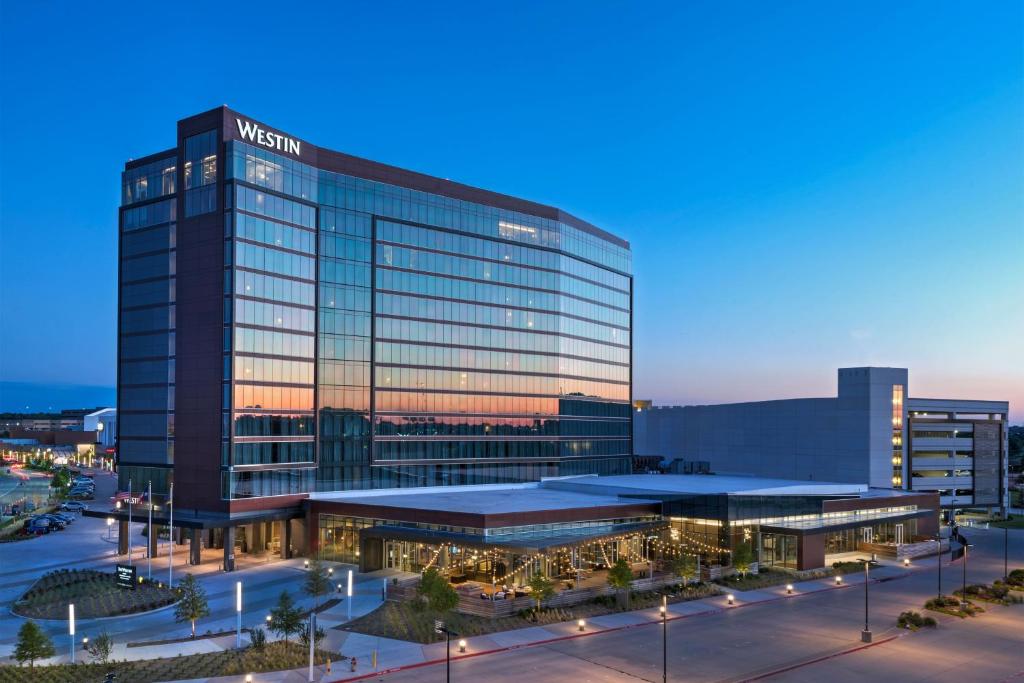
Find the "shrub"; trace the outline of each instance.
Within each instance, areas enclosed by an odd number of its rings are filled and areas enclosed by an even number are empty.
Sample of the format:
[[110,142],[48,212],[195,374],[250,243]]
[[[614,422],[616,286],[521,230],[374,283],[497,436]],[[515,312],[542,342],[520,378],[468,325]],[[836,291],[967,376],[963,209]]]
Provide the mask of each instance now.
[[930,616],[924,617],[916,611],[903,611],[898,618],[897,623],[900,628],[909,628],[915,630],[922,627],[935,627],[937,624],[936,620]]
[[257,650],[262,650],[266,644],[266,635],[264,629],[257,627],[250,631],[250,641],[251,647]]
[[958,608],[960,604],[959,600],[950,596],[942,596],[930,599],[925,604],[925,608],[929,609],[938,610],[952,608]]

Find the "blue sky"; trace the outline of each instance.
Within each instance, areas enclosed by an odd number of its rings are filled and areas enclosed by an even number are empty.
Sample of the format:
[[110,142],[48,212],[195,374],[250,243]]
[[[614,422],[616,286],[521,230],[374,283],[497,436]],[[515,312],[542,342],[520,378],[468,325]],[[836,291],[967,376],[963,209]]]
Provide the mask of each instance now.
[[632,241],[636,279],[635,395],[671,404],[831,394],[839,365],[897,365],[911,368],[910,395],[1010,399],[1017,422],[1024,420],[1024,127],[1024,7],[1019,3],[506,3],[327,3],[319,9],[268,3],[93,4],[40,2],[3,4],[0,175],[0,381],[0,410],[49,403],[19,383],[57,384],[61,402],[106,403],[115,375],[116,210],[122,162],[172,145],[175,120],[223,103],[316,144],[559,206]]

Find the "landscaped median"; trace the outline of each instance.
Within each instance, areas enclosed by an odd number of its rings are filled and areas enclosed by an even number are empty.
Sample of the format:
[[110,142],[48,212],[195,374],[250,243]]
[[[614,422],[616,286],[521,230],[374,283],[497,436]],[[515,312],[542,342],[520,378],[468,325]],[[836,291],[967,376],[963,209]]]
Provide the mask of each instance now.
[[[0,683],[63,683],[83,681],[102,681],[108,673],[115,673],[117,683],[143,683],[258,673],[300,668],[309,664],[309,648],[299,643],[273,642],[262,647],[156,659],[117,662],[26,667],[0,666]],[[330,660],[337,663],[341,658],[340,654],[318,649],[315,660],[318,666]]]
[[178,598],[178,592],[159,582],[143,580],[133,589],[127,589],[117,585],[114,574],[91,570],[61,570],[46,574],[36,581],[29,589],[12,607],[12,612],[19,616],[35,619],[66,619],[68,615],[68,604],[75,604],[78,617],[85,619],[126,615],[158,609],[174,603]]
[[[620,607],[615,595],[600,596],[587,602],[564,608],[527,609],[506,617],[490,618],[431,609],[429,601],[417,600],[389,601],[374,611],[347,624],[344,630],[396,639],[424,643],[443,641],[445,636],[435,632],[434,619],[442,619],[448,628],[465,638],[510,630],[568,622],[619,612],[655,608],[661,604],[662,594],[654,592],[632,592],[628,609]],[[704,583],[683,587],[677,586],[667,591],[668,603],[701,599],[718,594],[720,589],[713,584]]]

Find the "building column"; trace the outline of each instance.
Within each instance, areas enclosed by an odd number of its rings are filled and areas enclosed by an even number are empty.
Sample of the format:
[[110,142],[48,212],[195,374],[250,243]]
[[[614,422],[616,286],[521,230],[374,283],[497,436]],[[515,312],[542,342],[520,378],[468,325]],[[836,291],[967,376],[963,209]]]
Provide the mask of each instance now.
[[120,555],[125,555],[128,551],[128,532],[129,534],[128,523],[125,521],[118,521],[118,548],[117,553]]
[[249,554],[263,555],[266,543],[264,538],[265,526],[265,522],[254,522],[252,525],[252,534],[250,540]]
[[147,557],[156,557],[158,554],[158,548],[159,534],[161,527],[155,524],[151,526],[147,540]]
[[281,559],[289,559],[291,556],[292,526],[290,520],[285,519],[280,522],[282,526],[280,537],[280,551]]
[[190,539],[189,562],[190,565],[199,565],[201,561],[201,529],[190,529]]
[[223,544],[224,554],[223,567],[224,571],[229,572],[234,571],[235,567],[234,545],[235,537],[235,527],[229,526],[223,528]]

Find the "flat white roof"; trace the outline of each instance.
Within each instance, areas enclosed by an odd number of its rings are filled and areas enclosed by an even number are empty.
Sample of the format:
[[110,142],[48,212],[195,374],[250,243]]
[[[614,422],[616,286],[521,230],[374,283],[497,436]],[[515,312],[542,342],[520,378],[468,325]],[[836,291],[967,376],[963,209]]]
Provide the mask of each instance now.
[[545,487],[535,482],[525,484],[428,487],[321,493],[310,494],[310,499],[333,502],[415,509],[460,512],[479,514],[496,514],[596,507],[603,506],[637,504],[636,499],[622,499],[615,495],[604,494],[598,491],[571,491]]
[[559,489],[619,495],[658,494],[692,494],[773,495],[857,495],[868,491],[867,484],[857,484],[736,476],[669,474],[634,474],[630,475],[602,476],[587,475],[542,481],[542,486]]

